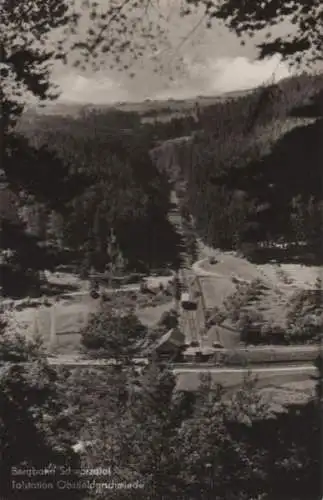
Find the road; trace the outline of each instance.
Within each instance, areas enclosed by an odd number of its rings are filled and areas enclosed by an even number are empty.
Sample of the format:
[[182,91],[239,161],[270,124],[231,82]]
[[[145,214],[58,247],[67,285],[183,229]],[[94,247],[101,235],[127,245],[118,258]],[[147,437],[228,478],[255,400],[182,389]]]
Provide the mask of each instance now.
[[[177,380],[177,387],[184,390],[195,390],[199,387],[202,375],[210,375],[212,384],[214,385],[219,384],[227,388],[231,388],[239,386],[248,374],[255,378],[258,387],[264,387],[274,385],[278,386],[293,381],[309,381],[316,373],[316,369],[312,363],[304,363],[274,366],[256,366],[251,369],[236,367],[220,367],[197,364],[182,364],[171,365],[170,368],[174,374]],[[51,366],[63,366],[73,368],[77,368],[102,367],[112,365],[114,361],[108,360],[99,360],[83,359],[60,356],[48,358],[48,361]],[[138,362],[144,362],[144,359],[137,359]]]
[[256,367],[249,371],[243,368],[217,368],[213,367],[197,368],[174,368],[173,372],[177,379],[177,387],[184,390],[197,390],[200,384],[202,375],[210,375],[212,385],[220,384],[224,387],[231,388],[241,385],[246,376],[249,374],[255,379],[257,387],[279,386],[290,382],[311,380],[317,371],[313,365],[309,365],[299,364],[301,365],[289,366],[261,367]]
[[[215,365],[203,363],[174,363],[170,364],[171,369],[174,374],[195,373],[210,373],[216,375],[218,374],[222,376],[236,374],[245,374],[251,372],[256,375],[268,374],[273,373],[277,374],[284,373],[306,373],[304,372],[315,373],[316,369],[312,362],[305,363],[289,362],[280,362],[279,366],[257,365],[252,368],[240,367],[227,367],[229,366],[220,367]],[[59,355],[46,358],[50,366],[69,366],[73,367],[92,366],[107,366],[115,364],[115,359],[99,359],[83,358],[75,356],[65,355]],[[140,358],[133,360],[137,364],[148,364],[147,358]]]
[[[273,386],[278,387],[291,382],[304,382],[312,381],[313,377],[316,373],[316,369],[311,360],[307,363],[303,362],[296,362],[292,363],[282,362],[278,364],[265,366],[257,365],[251,368],[241,367],[231,367],[225,366],[221,367],[200,363],[178,363],[170,364],[169,367],[175,376],[177,383],[177,389],[194,391],[198,389],[201,383],[201,377],[209,374],[212,387],[219,384],[227,389],[239,387],[243,382],[248,373],[254,379],[258,388],[272,387]],[[53,367],[80,368],[97,368],[110,366],[114,364],[114,360],[90,359],[81,358],[80,356],[60,355],[47,358],[48,364]],[[147,363],[147,358],[137,358],[136,361],[140,367]]]

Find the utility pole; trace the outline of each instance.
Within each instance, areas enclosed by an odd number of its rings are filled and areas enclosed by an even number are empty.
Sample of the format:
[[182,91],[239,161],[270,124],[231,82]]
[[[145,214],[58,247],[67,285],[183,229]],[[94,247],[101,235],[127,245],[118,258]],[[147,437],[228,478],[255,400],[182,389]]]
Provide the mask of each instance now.
[[109,281],[108,279],[109,288],[113,288],[113,277],[115,273],[116,250],[116,238],[113,227],[112,229],[111,227],[108,245],[108,252],[110,260],[109,265]]
[[178,314],[180,312],[179,309],[180,302],[181,296],[181,282],[180,280],[178,271],[176,271],[173,282],[174,290],[174,294],[175,308]]
[[[57,340],[56,335],[56,315],[57,311],[56,309],[56,305],[57,304],[53,303],[49,310],[50,318],[50,348],[52,349],[55,345]],[[43,306],[44,310],[46,307],[47,306]]]

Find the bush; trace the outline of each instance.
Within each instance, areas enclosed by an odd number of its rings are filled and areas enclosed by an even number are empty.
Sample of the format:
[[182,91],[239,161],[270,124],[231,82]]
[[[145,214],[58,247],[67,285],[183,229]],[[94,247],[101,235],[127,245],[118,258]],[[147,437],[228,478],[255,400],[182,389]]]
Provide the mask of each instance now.
[[240,340],[248,344],[257,344],[261,343],[261,330],[264,323],[264,318],[262,314],[252,310],[244,311],[240,318],[238,323],[238,327],[240,330]]
[[227,318],[235,322],[239,321],[241,315],[244,307],[247,305],[249,298],[248,293],[248,289],[249,285],[244,283],[242,285],[241,283],[237,285],[237,290],[233,294],[226,298],[223,304],[225,312]]
[[91,298],[96,299],[98,299],[100,297],[100,293],[99,295],[98,291],[92,289],[90,292],[90,294]]
[[287,335],[289,342],[304,343],[309,343],[318,341],[322,331],[323,325],[323,304],[321,298],[321,283],[318,279],[314,290],[303,290],[296,293],[294,295],[290,301],[290,308],[287,315]]
[[278,325],[273,324],[273,322],[268,322],[263,324],[261,328],[260,337],[260,343],[263,344],[284,345],[288,345],[288,338],[286,334],[286,329]]
[[168,331],[173,328],[177,328],[178,326],[179,319],[178,318],[178,314],[176,310],[172,309],[172,310],[164,312],[160,319],[158,323],[159,326],[164,327],[166,331]]
[[88,354],[93,354],[100,357],[113,358],[119,361],[128,361],[134,356],[140,354],[141,345],[147,334],[147,328],[142,324],[134,313],[130,311],[124,314],[114,311],[109,307],[102,305],[101,309],[98,313],[91,316],[88,324],[81,333],[81,344]]
[[222,323],[226,318],[226,314],[223,310],[218,307],[215,307],[211,310],[207,310],[205,313],[207,328],[209,328],[215,325],[218,325]]

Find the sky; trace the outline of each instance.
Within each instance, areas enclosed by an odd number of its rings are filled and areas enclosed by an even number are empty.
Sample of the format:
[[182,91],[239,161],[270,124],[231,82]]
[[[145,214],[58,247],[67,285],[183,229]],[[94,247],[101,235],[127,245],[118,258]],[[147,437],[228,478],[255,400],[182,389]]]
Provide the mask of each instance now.
[[[67,66],[56,65],[52,75],[62,91],[59,101],[68,103],[105,104],[126,101],[140,101],[146,99],[186,98],[201,95],[213,95],[221,93],[252,88],[272,80],[276,81],[291,75],[290,69],[276,57],[258,62],[256,44],[264,39],[264,33],[260,33],[252,40],[246,40],[245,46],[241,46],[240,39],[217,21],[208,29],[203,22],[194,33],[188,36],[200,18],[200,12],[182,19],[179,14],[179,10],[174,7],[174,0],[162,0],[162,9],[167,19],[167,30],[166,41],[157,39],[157,46],[154,53],[151,47],[147,46],[139,62],[128,57],[127,62],[131,68],[127,71],[118,71],[110,68],[111,60],[107,54],[102,59],[101,70],[95,71],[89,66],[85,72],[75,68],[70,61]],[[84,16],[78,36],[83,36],[91,22]],[[286,32],[287,26],[281,25],[277,32]],[[180,62],[180,70],[175,69],[178,62]],[[135,77],[130,77],[129,72],[134,73]],[[159,69],[162,63],[163,69]]]
[[[148,98],[153,99],[161,99],[174,98],[183,99],[203,95],[213,95],[221,93],[252,88],[270,80],[274,74],[276,81],[291,75],[287,65],[279,64],[279,60],[276,56],[265,61],[255,61],[245,56],[232,56],[214,57],[206,56],[204,62],[188,64],[188,75],[174,83],[155,81],[154,75],[150,78],[145,75],[139,74],[132,80],[125,75],[111,77],[108,72],[103,70],[97,73],[90,75],[81,74],[71,69],[67,74],[57,75],[55,80],[61,89],[62,93],[59,100],[63,102],[103,104],[112,102],[133,101],[140,101]],[[146,83],[141,83],[144,78]]]

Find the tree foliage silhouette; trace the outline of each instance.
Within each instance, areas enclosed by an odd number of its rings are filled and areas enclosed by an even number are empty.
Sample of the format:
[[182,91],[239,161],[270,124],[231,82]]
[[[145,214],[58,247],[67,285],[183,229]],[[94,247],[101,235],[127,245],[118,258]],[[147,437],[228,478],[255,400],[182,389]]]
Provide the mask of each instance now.
[[[205,8],[206,15],[209,20],[215,19],[220,20],[240,37],[246,35],[252,37],[259,31],[267,29],[268,33],[268,38],[257,46],[260,50],[259,55],[261,59],[277,54],[297,65],[306,62],[310,64],[322,60],[323,56],[322,36],[323,32],[322,3],[318,0],[266,0],[262,2],[255,0],[242,1],[236,0],[223,0],[219,2],[215,0],[185,0],[189,5],[194,6],[199,5]],[[275,36],[273,32],[275,27],[285,23],[293,27],[290,34]]]
[[[41,148],[33,147],[28,140],[20,135],[14,127],[22,113],[30,95],[41,101],[55,98],[57,94],[51,79],[51,64],[57,59],[63,58],[64,52],[62,45],[50,43],[53,34],[74,19],[67,3],[62,0],[56,0],[49,5],[40,1],[32,2],[5,1],[2,6],[1,17],[0,72],[1,76],[0,93],[0,112],[2,169],[1,197],[3,206],[0,223],[1,237],[1,281],[2,293],[11,295],[19,292],[24,294],[37,279],[37,271],[53,266],[53,261],[40,241],[26,231],[26,226],[18,214],[24,196],[31,194],[37,199],[53,209],[61,211],[69,198],[75,194],[75,177],[70,174],[68,165],[64,164],[45,147]],[[8,193],[14,193],[14,197],[8,198]]]

